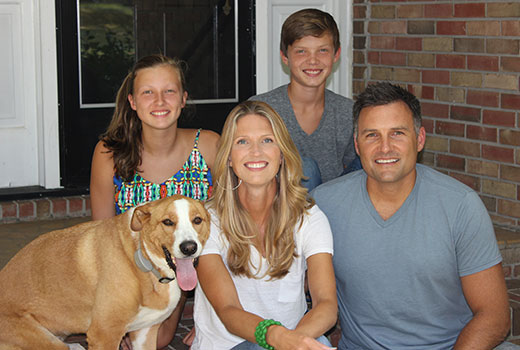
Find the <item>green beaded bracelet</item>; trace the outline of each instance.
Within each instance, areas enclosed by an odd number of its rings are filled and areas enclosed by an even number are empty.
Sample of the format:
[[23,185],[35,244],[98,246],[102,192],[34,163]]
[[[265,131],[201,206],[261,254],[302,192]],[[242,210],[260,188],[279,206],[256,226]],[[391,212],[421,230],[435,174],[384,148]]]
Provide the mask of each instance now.
[[270,346],[267,342],[266,339],[266,335],[268,327],[274,325],[281,325],[281,323],[277,321],[270,319],[265,319],[261,321],[260,321],[256,328],[255,332],[255,336],[257,344],[262,347],[269,350],[274,350],[274,347]]

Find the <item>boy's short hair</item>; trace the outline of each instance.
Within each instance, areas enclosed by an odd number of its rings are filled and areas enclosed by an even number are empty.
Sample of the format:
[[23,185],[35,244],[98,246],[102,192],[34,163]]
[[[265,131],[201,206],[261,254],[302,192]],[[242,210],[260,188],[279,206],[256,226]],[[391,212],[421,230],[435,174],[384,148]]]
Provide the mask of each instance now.
[[334,19],[330,14],[314,8],[300,10],[290,15],[283,24],[281,32],[280,49],[285,57],[287,54],[287,48],[297,40],[309,35],[319,37],[326,33],[330,34],[332,38],[334,46],[334,52],[335,54],[340,47],[340,39],[337,25]]

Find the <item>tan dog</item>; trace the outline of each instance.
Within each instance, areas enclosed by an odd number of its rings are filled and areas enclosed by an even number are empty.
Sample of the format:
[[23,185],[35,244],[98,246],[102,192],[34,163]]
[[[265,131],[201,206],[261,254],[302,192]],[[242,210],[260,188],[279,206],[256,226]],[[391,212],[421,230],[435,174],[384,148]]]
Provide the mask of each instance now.
[[86,332],[89,349],[117,350],[124,334],[129,331],[134,350],[155,349],[158,325],[169,316],[177,304],[181,293],[179,286],[186,290],[193,289],[197,283],[193,260],[198,257],[209,234],[210,216],[200,202],[178,195],[140,206],[116,217],[105,220],[85,223],[69,228],[44,234],[23,248],[0,272],[0,350],[25,350],[69,349],[60,339],[70,334]]

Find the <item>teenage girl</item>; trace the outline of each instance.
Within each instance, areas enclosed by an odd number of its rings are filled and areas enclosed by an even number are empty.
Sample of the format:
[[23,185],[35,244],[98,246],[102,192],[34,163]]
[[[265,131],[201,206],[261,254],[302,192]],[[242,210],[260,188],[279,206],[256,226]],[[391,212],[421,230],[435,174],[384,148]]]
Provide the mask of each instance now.
[[[117,215],[136,205],[176,194],[181,194],[195,199],[206,200],[211,194],[213,186],[210,169],[214,162],[219,135],[211,131],[178,128],[178,121],[187,99],[184,75],[179,61],[162,55],[151,55],[139,60],[125,79],[117,94],[115,111],[107,131],[102,135],[94,150],[90,183],[92,219],[97,220]],[[163,322],[159,330],[157,348],[162,348],[170,342],[175,333],[186,300],[184,295],[178,306],[169,318]]]

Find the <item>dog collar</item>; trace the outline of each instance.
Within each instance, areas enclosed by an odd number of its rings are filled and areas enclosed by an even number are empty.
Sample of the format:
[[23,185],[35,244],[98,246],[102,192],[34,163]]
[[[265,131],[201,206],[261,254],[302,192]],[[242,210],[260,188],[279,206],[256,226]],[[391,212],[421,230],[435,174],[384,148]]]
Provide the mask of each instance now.
[[141,271],[146,272],[152,272],[158,279],[160,283],[164,283],[165,284],[169,283],[175,279],[175,277],[173,278],[166,277],[162,277],[159,271],[153,266],[149,260],[145,258],[143,254],[140,245],[140,241],[138,241],[138,248],[134,254],[134,259],[136,264]]

